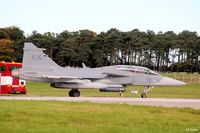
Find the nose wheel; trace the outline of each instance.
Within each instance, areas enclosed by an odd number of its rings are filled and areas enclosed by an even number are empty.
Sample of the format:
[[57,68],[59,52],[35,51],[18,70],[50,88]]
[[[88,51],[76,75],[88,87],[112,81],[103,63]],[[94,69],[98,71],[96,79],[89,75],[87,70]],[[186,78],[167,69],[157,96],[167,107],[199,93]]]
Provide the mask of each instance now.
[[142,93],[141,96],[141,98],[147,98],[147,94],[146,93]]
[[147,94],[149,91],[150,90],[150,86],[148,86],[144,88],[144,92],[141,94],[141,98],[147,98]]
[[79,97],[80,95],[80,91],[77,89],[73,89],[69,91],[69,96],[72,97]]

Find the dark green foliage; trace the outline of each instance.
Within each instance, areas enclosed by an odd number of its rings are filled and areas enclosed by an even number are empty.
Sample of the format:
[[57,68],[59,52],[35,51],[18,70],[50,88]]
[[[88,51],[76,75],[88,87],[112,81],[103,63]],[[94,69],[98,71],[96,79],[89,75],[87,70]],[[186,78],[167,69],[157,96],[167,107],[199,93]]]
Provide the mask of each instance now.
[[15,58],[11,57],[11,59],[14,59],[18,61],[22,61],[23,46],[24,42],[31,42],[35,44],[39,47],[47,48],[46,49],[45,53],[49,55],[55,62],[62,66],[79,66],[80,68],[82,62],[83,62],[90,67],[94,67],[119,64],[138,65],[145,66],[155,70],[162,71],[176,71],[199,72],[200,66],[200,38],[196,32],[184,31],[176,35],[173,31],[164,32],[166,33],[158,32],[157,34],[152,31],[148,30],[147,32],[140,31],[136,29],[126,32],[122,32],[117,29],[113,28],[106,32],[102,32],[98,34],[92,31],[88,30],[82,30],[74,32],[70,32],[66,30],[58,34],[47,32],[43,34],[33,31],[32,34],[25,37],[23,31],[17,27],[9,27],[7,28],[0,28],[0,39],[6,39],[11,41],[13,49],[14,49],[13,54]]

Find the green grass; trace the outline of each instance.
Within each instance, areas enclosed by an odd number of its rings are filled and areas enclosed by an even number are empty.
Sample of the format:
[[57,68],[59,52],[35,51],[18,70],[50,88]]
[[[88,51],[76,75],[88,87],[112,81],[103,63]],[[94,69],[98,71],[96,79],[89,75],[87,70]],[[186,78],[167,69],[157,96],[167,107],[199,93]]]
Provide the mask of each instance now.
[[[168,87],[157,87],[151,88],[151,90],[149,94],[148,93],[148,97],[152,97],[152,98],[156,97],[163,98],[200,98],[200,84],[188,84],[184,86]],[[27,82],[27,92],[28,90],[27,96],[68,96],[68,89],[59,89],[50,87],[48,83],[29,82]],[[110,96],[115,97],[119,97],[119,94],[115,92],[99,92],[99,90],[97,89],[80,89],[81,95],[82,96],[91,96],[95,97],[99,96],[106,97]],[[144,86],[128,86],[126,90],[126,92],[124,92],[124,97],[140,97],[140,95],[143,91]],[[139,94],[135,95],[133,95],[131,94],[131,90],[138,90]]]
[[191,83],[200,84],[200,74],[194,73],[196,74],[190,73],[181,72],[179,73],[160,73],[164,76],[165,76],[179,80],[180,80],[187,83]]
[[159,133],[164,132],[169,133],[182,133],[187,132],[188,129],[200,131],[200,110],[195,110],[187,108],[183,109],[172,108],[156,107],[134,106],[122,104],[98,104],[83,102],[68,102],[46,101],[10,101],[0,100],[0,132],[3,133],[34,133],[32,132],[41,133],[103,133],[107,132],[112,133],[121,132],[119,133],[146,132]]

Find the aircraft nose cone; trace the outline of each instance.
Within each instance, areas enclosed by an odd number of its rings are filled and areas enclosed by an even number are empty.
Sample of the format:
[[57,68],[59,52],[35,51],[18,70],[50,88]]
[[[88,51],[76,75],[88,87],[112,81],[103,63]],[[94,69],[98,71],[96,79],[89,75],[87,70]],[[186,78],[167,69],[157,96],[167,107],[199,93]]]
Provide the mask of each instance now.
[[163,78],[155,84],[160,85],[166,86],[164,85],[169,86],[178,86],[187,84],[181,81],[170,78],[166,77],[163,77]]

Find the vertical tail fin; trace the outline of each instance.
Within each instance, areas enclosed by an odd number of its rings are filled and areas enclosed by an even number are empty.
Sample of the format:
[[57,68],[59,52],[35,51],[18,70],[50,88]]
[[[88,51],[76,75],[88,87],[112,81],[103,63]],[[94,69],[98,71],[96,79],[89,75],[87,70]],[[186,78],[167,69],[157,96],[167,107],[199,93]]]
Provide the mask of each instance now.
[[41,48],[37,48],[33,43],[25,43],[24,46],[24,52],[23,57],[22,68],[28,70],[47,70],[54,67],[59,67],[56,63],[43,52],[46,49]]

